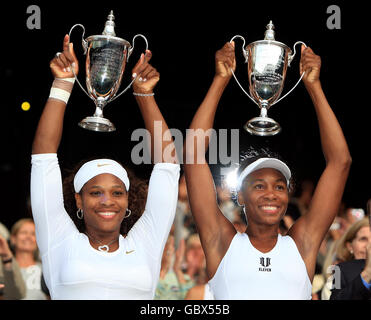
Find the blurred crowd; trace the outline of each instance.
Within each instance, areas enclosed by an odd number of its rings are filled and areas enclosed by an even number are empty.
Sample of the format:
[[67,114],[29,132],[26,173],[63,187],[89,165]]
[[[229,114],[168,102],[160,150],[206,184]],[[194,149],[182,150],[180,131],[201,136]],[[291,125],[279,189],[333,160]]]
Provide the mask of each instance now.
[[[165,247],[162,258],[160,275],[155,295],[155,300],[209,300],[214,299],[208,284],[208,279],[205,266],[205,257],[189,205],[185,180],[183,175],[179,182],[178,202],[174,222]],[[0,223],[0,299],[11,300],[23,299],[28,300],[43,300],[50,299],[47,287],[43,279],[42,266],[38,251],[35,234],[35,226],[31,217],[26,217],[16,222],[9,230],[5,225]],[[350,208],[343,203],[321,246],[317,258],[316,272],[312,285],[312,300],[330,300],[334,283],[334,266],[340,263],[353,260],[367,259],[367,245],[371,240],[370,222],[369,217],[371,209]],[[285,235],[295,221],[306,214],[312,198],[315,187],[315,182],[307,180],[302,182],[297,191],[292,195],[286,214],[279,228],[279,233]],[[231,191],[226,183],[222,181],[221,185],[216,186],[219,206],[223,213],[234,225],[239,232],[244,232],[247,224],[242,208],[238,206]],[[369,208],[371,201],[367,204]]]

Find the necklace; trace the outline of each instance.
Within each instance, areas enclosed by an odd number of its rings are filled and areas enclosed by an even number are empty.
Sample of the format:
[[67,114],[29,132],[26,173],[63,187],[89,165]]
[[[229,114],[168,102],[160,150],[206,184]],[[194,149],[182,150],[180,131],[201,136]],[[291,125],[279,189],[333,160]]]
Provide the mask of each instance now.
[[114,239],[107,244],[103,244],[102,241],[99,240],[93,237],[86,232],[85,232],[89,239],[93,240],[96,243],[101,244],[103,245],[98,246],[98,250],[102,252],[108,252],[109,250],[109,245],[110,245],[117,241],[119,238]]

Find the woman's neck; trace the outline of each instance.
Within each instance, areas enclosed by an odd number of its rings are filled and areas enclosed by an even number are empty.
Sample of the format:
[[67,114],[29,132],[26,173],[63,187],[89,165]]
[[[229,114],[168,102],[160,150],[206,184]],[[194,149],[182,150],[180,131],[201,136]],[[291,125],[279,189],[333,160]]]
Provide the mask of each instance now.
[[253,238],[257,240],[264,241],[268,241],[276,239],[279,233],[279,229],[277,225],[269,226],[257,226],[250,224],[249,223],[245,231],[249,238]]
[[108,252],[112,252],[117,250],[119,247],[119,241],[120,232],[97,232],[93,230],[86,230],[85,233],[88,237],[90,243],[95,249],[100,250],[99,248],[103,246],[108,246]]
[[249,237],[249,239],[252,245],[259,251],[265,253],[270,252],[275,246],[277,242],[279,232],[276,226],[259,228],[250,227],[248,226],[246,230],[246,233]]
[[36,263],[36,262],[34,258],[34,253],[29,251],[16,251],[15,258],[20,268],[26,268],[32,265],[35,265]]

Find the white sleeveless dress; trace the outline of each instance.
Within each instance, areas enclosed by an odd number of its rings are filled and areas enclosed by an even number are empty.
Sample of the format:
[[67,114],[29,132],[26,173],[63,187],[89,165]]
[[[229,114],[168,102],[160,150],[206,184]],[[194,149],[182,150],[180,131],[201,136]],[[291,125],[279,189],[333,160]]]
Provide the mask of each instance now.
[[307,300],[311,299],[311,291],[312,287],[305,264],[301,256],[293,239],[289,236],[284,236],[278,235],[278,239],[274,248],[269,253],[263,253],[257,250],[251,243],[247,234],[243,233],[237,233],[233,239],[214,276],[209,282],[212,291],[216,300]]

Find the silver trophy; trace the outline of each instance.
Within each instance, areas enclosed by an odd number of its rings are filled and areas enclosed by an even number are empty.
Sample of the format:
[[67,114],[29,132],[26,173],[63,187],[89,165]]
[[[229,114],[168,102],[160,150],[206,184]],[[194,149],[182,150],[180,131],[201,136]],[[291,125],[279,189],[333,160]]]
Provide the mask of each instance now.
[[293,55],[290,48],[281,42],[275,41],[274,24],[270,21],[267,27],[264,40],[256,41],[250,44],[245,47],[245,38],[239,35],[234,36],[230,41],[232,42],[235,38],[241,38],[243,41],[242,51],[248,67],[248,74],[250,95],[245,91],[232,71],[234,77],[240,87],[251,100],[259,106],[260,110],[260,116],[252,119],[247,122],[244,127],[250,134],[261,136],[271,136],[277,134],[281,131],[281,126],[274,120],[267,116],[268,109],[288,95],[299,83],[304,75],[304,72],[298,81],[295,85],[289,92],[279,99],[283,89],[287,68],[290,65],[296,54],[296,45],[300,43],[306,46],[303,42],[299,41],[294,44],[294,51]]
[[115,27],[113,11],[111,11],[106,22],[102,35],[93,35],[84,40],[85,28],[82,24],[76,24],[70,29],[69,36],[75,27],[80,27],[83,29],[82,40],[82,45],[84,49],[84,55],[86,55],[86,82],[87,92],[83,87],[75,75],[76,80],[81,88],[94,102],[96,106],[94,115],[84,119],[78,124],[83,128],[88,129],[93,131],[108,132],[116,130],[115,127],[111,121],[103,117],[103,110],[106,105],[117,98],[129,89],[135,79],[133,79],[127,87],[122,92],[117,95],[116,94],[120,86],[125,67],[134,48],[134,40],[139,36],[145,40],[147,50],[148,48],[148,43],[146,38],[140,34],[135,35],[132,41],[133,46],[127,41],[116,36],[114,28]]

